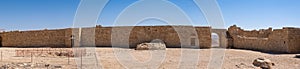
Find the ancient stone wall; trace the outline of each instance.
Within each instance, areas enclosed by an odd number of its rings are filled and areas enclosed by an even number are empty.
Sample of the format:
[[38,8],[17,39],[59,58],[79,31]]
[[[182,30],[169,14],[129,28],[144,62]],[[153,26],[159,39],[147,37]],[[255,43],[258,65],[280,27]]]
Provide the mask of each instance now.
[[289,47],[288,46],[288,51],[291,52],[295,52],[299,53],[300,51],[300,28],[283,28],[286,29],[288,32],[288,37],[286,38],[288,38],[287,42]]
[[[31,46],[34,47],[38,46],[43,47],[71,47],[72,43],[71,39],[72,33],[75,38],[75,43],[79,39],[81,39],[80,40],[79,44],[74,44],[76,45],[87,46],[110,47],[113,45],[112,42],[112,36],[117,39],[114,45],[123,46],[128,45],[131,47],[135,47],[137,44],[145,42],[150,42],[151,40],[158,39],[165,41],[167,47],[190,47],[195,46],[193,47],[210,48],[211,46],[211,34],[210,27],[204,27],[182,26],[138,26],[132,27],[134,26],[118,27],[104,27],[98,26],[95,28],[85,28],[77,29],[79,28],[73,29],[68,28],[66,29],[52,30],[48,30],[26,31],[20,31],[6,32],[0,35],[4,38],[2,42],[4,47],[27,47]],[[124,30],[128,30],[130,32],[122,31]],[[127,37],[128,42],[125,42]],[[80,34],[81,37],[82,38],[78,38]],[[127,33],[129,35],[124,35]],[[112,35],[115,34],[117,35]],[[116,42],[119,41],[121,42]]]
[[268,45],[262,46],[266,48],[262,48],[268,52],[277,52],[292,53],[287,51],[289,50],[287,49],[288,45],[287,42],[288,44],[287,40],[288,34],[286,29],[277,29],[273,30],[271,34],[270,34],[268,38],[268,43],[266,44]]
[[196,29],[198,36],[197,36],[199,39],[199,43],[200,47],[206,48],[210,48],[212,44],[211,43],[212,40],[211,35],[211,28],[209,27],[196,27]]
[[300,34],[299,36],[300,29],[294,28],[289,28],[277,29],[273,30],[270,28],[265,30],[253,31],[246,31],[234,25],[235,26],[231,26],[228,30],[229,34],[232,38],[232,43],[228,43],[231,44],[233,44],[233,47],[236,48],[249,49],[254,50],[258,50],[266,52],[272,52],[289,53],[299,53],[300,51],[300,47],[299,40]]
[[112,27],[97,27],[95,32],[96,32],[97,35],[95,35],[96,40],[95,41],[96,46],[109,47],[111,47],[111,39]]
[[65,45],[65,39],[66,39],[65,35],[65,31],[64,29],[60,29],[58,30],[46,30],[28,31],[19,31],[5,32],[1,35],[2,39],[2,45],[6,47],[23,47],[27,46],[38,47],[42,46],[53,47],[64,47]]
[[[76,36],[75,41],[80,39],[77,45],[86,46],[111,47],[113,45],[120,46],[124,46],[128,45],[130,47],[134,47],[140,43],[149,42],[155,39],[159,39],[164,41],[168,47],[190,47],[211,48],[211,27],[204,27],[182,26],[134,26],[136,27],[131,26],[111,27],[104,27],[98,26],[94,28],[83,28],[79,30],[78,28],[74,29],[69,28],[65,29],[49,30],[23,31],[19,31],[5,32],[0,33],[0,44],[4,47],[71,47],[72,43],[71,38],[72,34],[75,38]],[[300,53],[300,28],[296,28],[286,27],[282,29],[276,29],[272,30],[271,28],[258,30],[246,31],[236,26],[231,26],[228,30],[227,34],[228,42],[228,46],[235,48],[247,49],[258,50],[266,52],[275,52],[296,53]],[[78,38],[80,31],[81,38]],[[117,39],[111,39],[115,37]],[[114,41],[114,44],[111,42]],[[77,33],[78,35],[74,35]]]
[[[201,47],[202,48],[210,48],[211,42],[210,43],[211,38],[210,33],[211,35],[210,27],[202,27],[182,26],[136,26],[134,27],[113,27],[115,28],[109,27],[97,27],[96,30],[96,46],[112,46],[111,41],[112,34],[116,34],[112,36],[118,40],[113,40],[114,42],[113,46],[114,45],[118,46],[123,45],[129,45],[129,47],[134,47],[140,43],[149,42],[155,39],[159,39],[164,41],[166,43],[167,47],[178,47],[185,46],[190,47],[191,45],[191,39],[193,39],[194,38],[197,44],[196,45]],[[118,32],[117,30],[125,30],[122,32]],[[125,31],[130,31],[128,32],[124,32]],[[181,37],[178,35],[182,35]],[[129,42],[124,42],[127,41]]]

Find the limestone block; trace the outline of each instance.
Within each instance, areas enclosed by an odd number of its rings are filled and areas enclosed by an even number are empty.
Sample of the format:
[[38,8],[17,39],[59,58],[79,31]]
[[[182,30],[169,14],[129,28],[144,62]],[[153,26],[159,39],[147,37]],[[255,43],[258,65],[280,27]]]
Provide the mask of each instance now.
[[166,49],[166,45],[165,44],[162,40],[157,39],[155,40],[151,41],[153,42],[148,43],[144,43],[138,44],[136,50],[165,50]]

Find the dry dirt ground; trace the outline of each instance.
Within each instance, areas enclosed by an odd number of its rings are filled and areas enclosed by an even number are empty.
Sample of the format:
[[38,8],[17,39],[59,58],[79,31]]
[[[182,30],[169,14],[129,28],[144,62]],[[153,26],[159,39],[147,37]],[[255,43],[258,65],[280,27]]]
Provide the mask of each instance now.
[[[33,57],[20,57],[16,56],[15,50],[19,50],[24,48],[0,48],[0,50],[2,53],[0,64],[1,66],[6,64],[15,63],[21,63],[25,62],[40,63],[48,64],[56,66],[62,66],[62,69],[81,69],[79,68],[88,69],[92,69],[95,65],[94,63],[98,62],[98,67],[101,67],[105,69],[122,69],[126,68],[131,69],[147,69],[151,68],[166,69],[173,69],[182,68],[187,69],[191,68],[202,69],[211,69],[209,67],[218,68],[218,64],[213,64],[214,62],[217,63],[220,61],[209,61],[212,59],[222,59],[223,56],[219,57],[215,55],[223,55],[222,52],[224,52],[224,59],[222,69],[260,69],[252,65],[253,60],[260,57],[269,59],[275,63],[274,69],[300,69],[300,58],[294,58],[296,54],[270,54],[247,50],[229,49],[224,50],[220,49],[197,49],[175,48],[168,48],[164,51],[150,50],[141,50],[143,51],[131,49],[117,48],[98,48],[94,49],[92,48],[88,48],[87,51],[88,52],[85,56],[81,57],[80,56],[76,57],[56,56],[37,56],[33,55]],[[25,48],[31,50],[37,50],[37,48]],[[35,69],[48,69],[40,67]],[[95,52],[96,50],[96,54],[91,52]],[[164,52],[166,54],[160,54]],[[212,53],[216,53],[213,56]],[[99,59],[93,59],[97,57]],[[133,58],[135,60],[129,60]],[[63,48],[66,49],[71,49],[69,48]],[[127,56],[130,55],[130,57]]]

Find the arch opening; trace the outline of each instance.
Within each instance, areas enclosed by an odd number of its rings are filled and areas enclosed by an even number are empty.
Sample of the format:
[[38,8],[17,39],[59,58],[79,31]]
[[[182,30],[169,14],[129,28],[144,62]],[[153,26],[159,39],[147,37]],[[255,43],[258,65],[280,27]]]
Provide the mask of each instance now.
[[196,38],[191,38],[191,46],[196,46]]
[[193,46],[197,46],[196,41],[197,43],[196,34],[195,35],[194,33],[190,35],[190,45]]
[[218,34],[214,33],[211,34],[212,42],[211,40],[212,46],[212,48],[220,47],[220,38]]

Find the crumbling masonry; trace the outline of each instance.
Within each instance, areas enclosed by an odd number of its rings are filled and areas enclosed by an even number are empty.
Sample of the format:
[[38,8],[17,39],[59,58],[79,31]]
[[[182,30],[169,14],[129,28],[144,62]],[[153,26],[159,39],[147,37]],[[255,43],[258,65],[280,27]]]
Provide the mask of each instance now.
[[258,31],[255,30],[251,31],[245,31],[239,27],[238,28],[235,24],[234,26],[231,26],[228,30],[228,35],[232,38],[229,38],[229,45],[234,48],[249,49],[253,50],[257,50],[265,52],[271,52],[290,53],[300,53],[300,28],[285,27],[282,29],[276,29],[272,30],[272,28],[266,29],[262,29]]

